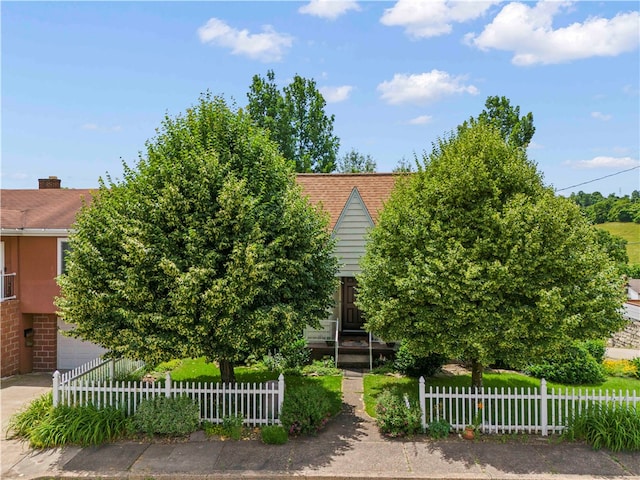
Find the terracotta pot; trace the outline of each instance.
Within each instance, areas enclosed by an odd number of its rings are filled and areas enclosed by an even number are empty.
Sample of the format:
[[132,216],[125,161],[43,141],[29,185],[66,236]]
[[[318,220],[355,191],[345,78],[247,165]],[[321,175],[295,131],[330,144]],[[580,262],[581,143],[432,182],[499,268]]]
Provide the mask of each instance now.
[[462,437],[465,439],[471,440],[475,438],[475,430],[471,427],[465,427],[464,431],[462,433]]

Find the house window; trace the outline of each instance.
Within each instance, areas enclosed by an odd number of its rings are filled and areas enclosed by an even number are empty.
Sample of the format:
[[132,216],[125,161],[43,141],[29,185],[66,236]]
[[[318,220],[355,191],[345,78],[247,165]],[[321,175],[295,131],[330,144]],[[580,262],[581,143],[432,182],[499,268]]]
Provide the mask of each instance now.
[[66,254],[70,251],[71,247],[68,238],[58,238],[58,267],[57,271],[58,275],[65,273],[67,269],[66,260]]

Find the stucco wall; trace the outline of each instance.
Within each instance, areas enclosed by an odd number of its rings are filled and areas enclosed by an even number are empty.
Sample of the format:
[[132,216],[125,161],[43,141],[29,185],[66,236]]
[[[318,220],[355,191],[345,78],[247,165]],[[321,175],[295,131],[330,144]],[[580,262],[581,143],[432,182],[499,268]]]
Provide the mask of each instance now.
[[55,280],[57,276],[57,237],[19,237],[18,242],[18,261],[19,265],[18,276],[16,280],[19,286],[19,298],[21,302],[22,313],[43,314],[53,314],[57,311],[52,300],[61,293]]

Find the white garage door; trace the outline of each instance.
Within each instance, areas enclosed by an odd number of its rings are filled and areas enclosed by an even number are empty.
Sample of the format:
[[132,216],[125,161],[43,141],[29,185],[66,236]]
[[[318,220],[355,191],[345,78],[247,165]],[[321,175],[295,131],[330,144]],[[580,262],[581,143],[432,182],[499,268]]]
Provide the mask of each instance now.
[[[107,351],[103,348],[90,342],[84,341],[74,338],[65,336],[58,332],[57,338],[57,369],[73,369],[102,355]],[[58,318],[58,331],[71,330],[73,325],[68,324],[62,320]]]

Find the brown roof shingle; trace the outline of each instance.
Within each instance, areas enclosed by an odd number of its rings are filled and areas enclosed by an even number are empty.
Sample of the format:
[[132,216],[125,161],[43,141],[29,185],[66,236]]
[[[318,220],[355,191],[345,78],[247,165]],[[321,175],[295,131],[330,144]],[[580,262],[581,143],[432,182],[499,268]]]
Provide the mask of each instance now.
[[83,198],[90,203],[92,190],[86,189],[36,189],[24,190],[2,189],[0,193],[0,229],[69,229],[74,222],[77,213],[82,206]]
[[301,185],[304,192],[313,204],[319,204],[330,214],[330,228],[333,229],[354,187],[357,188],[374,222],[376,222],[384,202],[389,198],[399,174],[385,173],[361,173],[359,174],[298,174],[296,180]]

